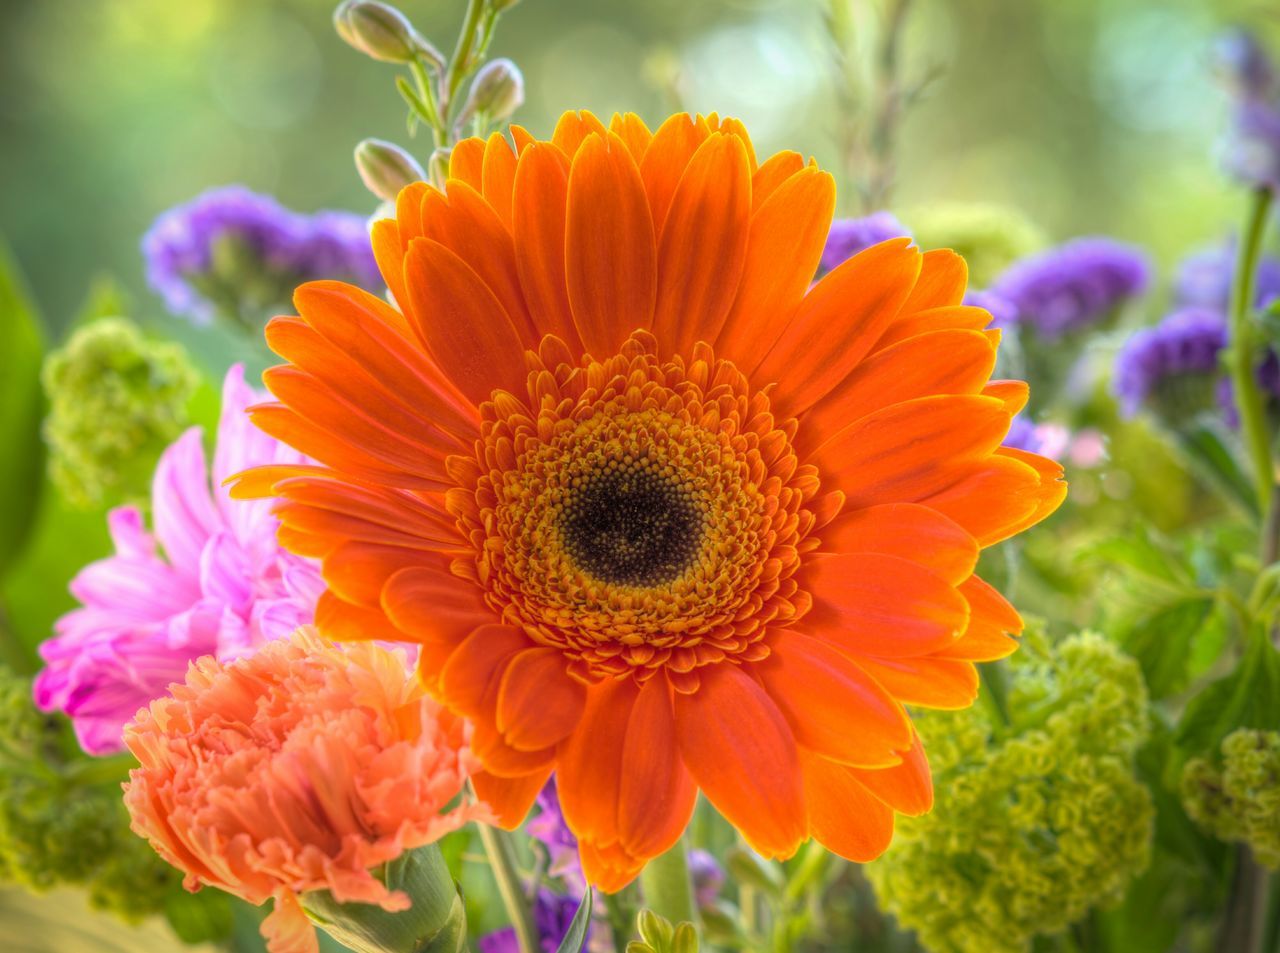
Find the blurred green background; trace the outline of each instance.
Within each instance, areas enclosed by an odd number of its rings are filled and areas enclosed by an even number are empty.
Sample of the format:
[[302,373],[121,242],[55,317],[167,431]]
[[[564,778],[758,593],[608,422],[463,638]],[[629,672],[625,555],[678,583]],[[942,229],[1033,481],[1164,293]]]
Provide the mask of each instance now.
[[[405,141],[402,105],[391,86],[393,71],[348,49],[333,33],[327,0],[4,0],[0,66],[0,228],[13,246],[48,321],[57,328],[69,321],[95,273],[108,269],[137,294],[140,320],[160,318],[160,302],[145,292],[137,239],[157,213],[213,185],[240,181],[304,211],[326,206],[372,210],[350,164],[351,146],[366,135]],[[897,210],[948,199],[1008,202],[1029,214],[1053,238],[1098,231],[1144,242],[1166,263],[1188,245],[1219,236],[1238,215],[1237,202],[1215,170],[1213,141],[1224,120],[1221,96],[1210,75],[1208,45],[1217,28],[1237,20],[1265,26],[1264,3],[1199,0],[918,0],[907,39],[908,70],[938,72],[923,101],[907,115],[902,132]],[[654,123],[676,104],[742,116],[763,150],[796,147],[835,167],[837,116],[821,0],[524,0],[504,18],[493,53],[513,57],[525,72],[529,99],[516,119],[545,135],[563,109],[635,110]],[[456,33],[461,2],[407,0],[403,6],[423,32],[445,47]]]

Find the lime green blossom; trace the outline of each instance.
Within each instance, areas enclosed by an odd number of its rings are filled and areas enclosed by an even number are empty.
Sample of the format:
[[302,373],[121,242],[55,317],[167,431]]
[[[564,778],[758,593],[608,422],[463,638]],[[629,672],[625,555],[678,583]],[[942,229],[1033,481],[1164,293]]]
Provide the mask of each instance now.
[[987,288],[997,275],[1016,260],[1039,250],[1045,243],[1044,236],[1031,221],[1015,210],[998,205],[976,204],[945,204],[918,210],[907,219],[917,243],[924,248],[952,248],[963,256],[968,264],[970,287]]
[[1249,844],[1259,862],[1272,869],[1280,868],[1280,732],[1240,729],[1230,734],[1221,744],[1221,758],[1190,760],[1184,768],[1181,785],[1184,805],[1192,819],[1222,840]]
[[50,476],[69,501],[86,509],[101,504],[115,494],[129,499],[145,493],[156,458],[187,424],[186,407],[199,379],[185,351],[176,343],[148,340],[134,324],[122,318],[102,318],[78,329],[64,346],[48,355],[41,375],[50,405],[43,432],[50,451]]
[[157,856],[143,840],[132,833],[120,790],[128,766],[120,759],[89,759],[80,754],[65,719],[42,714],[31,700],[30,682],[0,667],[0,880],[40,892],[61,885],[84,887],[93,905],[133,922],[164,910],[168,899],[181,891],[181,875]]
[[933,812],[920,818],[902,818],[892,848],[866,871],[883,905],[933,953],[1023,953],[1037,934],[1058,933],[1096,905],[1118,902],[1131,880],[1147,866],[1154,814],[1149,791],[1134,777],[1133,758],[1148,732],[1148,697],[1138,664],[1098,634],[1080,634],[1052,648],[1029,644],[1011,661],[1005,716],[981,705],[965,711],[928,713],[917,719],[933,769],[936,800]]

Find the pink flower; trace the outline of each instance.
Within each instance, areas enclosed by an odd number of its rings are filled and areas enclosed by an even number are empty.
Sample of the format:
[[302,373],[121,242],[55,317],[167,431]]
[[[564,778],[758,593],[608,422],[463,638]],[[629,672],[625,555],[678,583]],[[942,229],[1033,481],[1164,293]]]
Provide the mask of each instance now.
[[410,909],[413,898],[386,885],[369,872],[472,821],[493,821],[488,807],[459,798],[468,775],[479,767],[468,746],[469,726],[429,698],[406,664],[406,655],[369,642],[336,647],[306,627],[250,656],[225,665],[207,657],[191,665],[184,682],[140,712],[125,732],[126,743],[139,762],[124,790],[134,832],[147,838],[161,856],[184,872],[187,889],[215,886],[256,905],[274,898],[274,910],[261,925],[271,953],[318,953],[315,930],[300,906],[299,894],[327,889],[338,903],[374,904],[391,913]]
[[45,710],[62,710],[72,718],[80,744],[90,754],[107,754],[122,750],[122,728],[138,711],[183,677],[191,660],[210,654],[223,661],[240,657],[312,620],[315,602],[324,587],[314,562],[288,553],[277,544],[273,500],[233,501],[221,482],[249,466],[301,463],[305,458],[254,427],[244,409],[263,398],[245,383],[243,368],[237,365],[226,374],[211,484],[200,428],[191,428],[163,452],[154,477],[152,495],[154,535],[146,530],[142,513],[133,506],[119,507],[107,516],[116,554],[85,567],[71,583],[71,593],[83,604],[56,622],[57,635],[40,646],[46,667],[35,680],[35,702]]

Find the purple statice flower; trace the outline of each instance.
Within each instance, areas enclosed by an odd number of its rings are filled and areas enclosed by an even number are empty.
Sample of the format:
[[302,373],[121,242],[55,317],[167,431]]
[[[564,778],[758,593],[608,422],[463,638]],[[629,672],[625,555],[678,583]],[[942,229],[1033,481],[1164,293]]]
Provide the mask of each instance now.
[[1116,357],[1112,385],[1125,416],[1133,416],[1161,385],[1172,379],[1194,375],[1214,375],[1218,370],[1220,353],[1228,341],[1227,321],[1219,311],[1192,306],[1175,312],[1155,326],[1139,330],[1128,339]]
[[716,903],[725,880],[725,872],[711,852],[695,847],[688,853],[688,863],[694,889],[696,903],[700,909],[712,907]]
[[539,813],[526,824],[526,832],[544,846],[548,855],[548,875],[562,878],[567,888],[578,893],[584,892],[586,886],[581,867],[577,839],[568,827],[559,803],[555,778],[553,774],[537,797]]
[[[556,953],[567,931],[581,901],[573,896],[557,894],[540,887],[533,897],[533,911],[535,926],[539,934],[540,948],[545,953]],[[514,927],[508,927],[478,938],[478,953],[519,953],[519,947]]]
[[285,552],[278,544],[271,500],[233,501],[224,479],[254,465],[302,463],[304,457],[256,428],[245,412],[248,406],[265,398],[246,385],[242,366],[233,367],[226,376],[212,468],[207,465],[200,428],[191,428],[165,450],[156,469],[152,490],[152,533],[137,506],[122,506],[107,515],[116,553],[84,568],[71,582],[71,592],[82,605],[57,620],[55,636],[39,647],[46,666],[34,682],[35,701],[44,711],[61,710],[71,718],[81,745],[89,754],[102,755],[122,750],[122,728],[139,710],[184,677],[190,661],[210,653],[225,661],[250,653],[265,641],[281,637],[310,622],[323,584],[315,563]]
[[1280,190],[1280,83],[1266,52],[1256,38],[1244,31],[1235,31],[1224,36],[1217,45],[1218,64],[1232,97],[1232,122],[1223,144],[1224,164],[1228,171],[1247,183]]
[[235,185],[210,190],[161,214],[141,240],[148,282],[172,312],[204,325],[222,310],[244,321],[242,312],[266,309],[286,302],[295,286],[310,279],[327,278],[347,280],[373,291],[382,287],[363,216],[330,210],[307,216],[285,208],[273,198]]
[[1013,310],[1013,322],[1028,328],[1045,341],[1053,341],[1072,331],[1092,325],[1106,318],[1128,299],[1143,293],[1149,284],[1151,270],[1146,256],[1134,246],[1100,236],[1076,239],[1014,263],[999,276],[989,291],[1009,302]]
[[880,211],[861,218],[837,219],[833,222],[821,257],[820,270],[824,273],[833,269],[846,260],[869,247],[892,238],[910,237],[910,231],[888,211]]
[[[1199,250],[1188,256],[1180,264],[1174,280],[1176,301],[1181,305],[1213,309],[1225,314],[1229,308],[1236,258],[1234,243],[1224,243]],[[1260,260],[1257,267],[1255,306],[1264,307],[1273,300],[1280,297],[1280,259],[1267,257]]]

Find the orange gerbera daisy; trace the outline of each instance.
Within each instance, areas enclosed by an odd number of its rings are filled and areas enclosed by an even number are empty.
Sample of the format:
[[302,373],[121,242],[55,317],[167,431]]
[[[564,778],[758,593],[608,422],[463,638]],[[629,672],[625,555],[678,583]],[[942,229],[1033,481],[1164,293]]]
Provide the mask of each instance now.
[[445,191],[416,183],[400,193],[395,218],[374,225],[374,250],[399,310],[349,285],[317,281],[296,292],[297,316],[270,323],[269,344],[290,363],[265,374],[277,401],[253,411],[259,426],[320,462],[249,473],[237,492],[279,495],[284,545],[322,560],[327,585],[315,621],[332,638],[418,641],[421,674],[433,695],[474,722],[479,792],[514,827],[552,771],[589,880],[614,891],[680,838],[700,789],[762,855],[787,857],[809,836],[855,861],[873,858],[889,844],[895,812],[922,813],[932,804],[928,766],[904,706],[965,707],[977,694],[975,663],[1011,653],[1019,615],[973,572],[979,550],[1044,519],[1066,494],[1056,463],[999,445],[1028,391],[1023,382],[990,381],[999,337],[985,311],[962,305],[966,266],[953,251],[921,252],[903,238],[865,250],[811,286],[834,208],[833,179],[792,151],[759,162],[739,121],[675,115],[652,134],[635,115],[615,116],[608,128],[590,113],[566,113],[548,142],[513,127],[514,149],[501,135],[456,146]]

